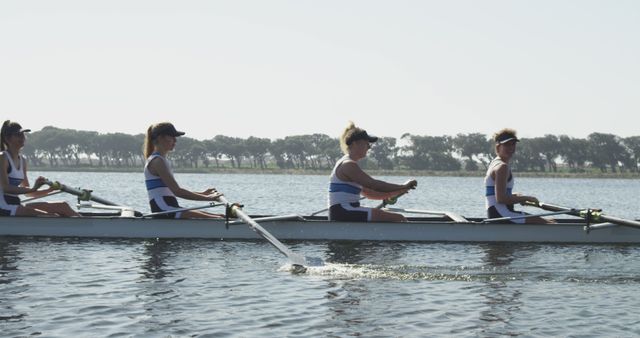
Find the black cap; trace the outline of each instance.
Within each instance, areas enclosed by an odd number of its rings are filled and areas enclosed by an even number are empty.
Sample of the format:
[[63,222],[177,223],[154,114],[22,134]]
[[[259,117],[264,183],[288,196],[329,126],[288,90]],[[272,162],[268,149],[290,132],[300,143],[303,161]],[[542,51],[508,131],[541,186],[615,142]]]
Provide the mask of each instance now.
[[495,142],[498,144],[503,144],[512,141],[518,142],[520,141],[513,132],[503,132],[496,137]]
[[20,124],[16,122],[12,122],[8,121],[8,124],[6,121],[4,125],[3,124],[2,132],[6,135],[10,135],[19,134],[27,132],[31,132],[31,129],[23,129]]
[[177,131],[173,124],[166,122],[162,122],[164,123],[159,123],[154,126],[151,133],[152,138],[156,138],[161,135],[167,135],[175,137],[177,137],[185,135],[185,133],[180,131]]
[[369,135],[366,131],[367,130],[360,129],[358,128],[352,133],[346,137],[345,142],[347,145],[351,145],[354,141],[361,140],[366,140],[371,143],[378,141],[378,137]]

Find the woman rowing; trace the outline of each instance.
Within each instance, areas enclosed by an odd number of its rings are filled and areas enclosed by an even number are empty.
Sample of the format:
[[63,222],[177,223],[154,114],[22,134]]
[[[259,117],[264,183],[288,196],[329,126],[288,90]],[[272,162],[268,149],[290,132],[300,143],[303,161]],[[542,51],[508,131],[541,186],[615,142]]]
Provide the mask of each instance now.
[[538,203],[537,197],[523,195],[516,193],[511,193],[515,182],[510,168],[509,163],[516,151],[516,145],[519,140],[516,136],[516,131],[512,129],[503,129],[494,134],[495,152],[497,156],[489,164],[485,178],[486,194],[486,206],[488,218],[516,217],[507,221],[513,223],[523,224],[526,223],[553,223],[553,221],[538,217],[532,217],[522,218],[526,213],[513,210],[515,203],[523,204],[527,202]]
[[331,174],[329,190],[329,219],[333,221],[354,221],[358,222],[377,221],[402,222],[407,221],[403,215],[389,212],[374,208],[362,207],[359,202],[361,194],[367,198],[379,200],[394,198],[407,192],[417,186],[417,180],[410,180],[401,185],[389,183],[372,178],[359,167],[358,161],[366,157],[372,143],[378,141],[377,137],[371,136],[364,130],[355,126],[351,121],[340,137],[340,143],[344,156],[338,160]]
[[[147,159],[144,169],[145,181],[152,212],[162,212],[181,209],[177,201],[176,196],[187,200],[208,201],[215,201],[222,195],[213,188],[209,188],[201,192],[190,191],[179,186],[175,179],[169,162],[166,158],[169,152],[174,149],[177,137],[184,135],[186,133],[178,131],[171,123],[161,122],[150,126],[147,131],[144,146],[144,155]],[[162,214],[157,216],[163,218],[220,218],[225,216],[197,210],[189,210]]]
[[3,123],[0,133],[0,210],[0,215],[7,216],[80,216],[65,202],[35,202],[23,205],[21,203],[19,195],[24,194],[30,197],[41,197],[46,195],[54,189],[37,190],[45,183],[46,179],[41,176],[37,178],[33,186],[30,186],[27,174],[27,164],[24,157],[20,154],[20,150],[25,146],[26,137],[25,133],[30,132],[30,129],[23,129],[19,123],[7,120]]

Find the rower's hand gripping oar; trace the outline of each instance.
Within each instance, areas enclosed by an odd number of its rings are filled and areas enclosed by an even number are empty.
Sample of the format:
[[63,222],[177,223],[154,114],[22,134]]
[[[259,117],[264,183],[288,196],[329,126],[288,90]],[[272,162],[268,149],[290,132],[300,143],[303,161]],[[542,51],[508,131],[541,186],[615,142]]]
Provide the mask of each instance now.
[[223,195],[217,198],[221,203],[227,204],[233,214],[248,224],[251,229],[270,243],[290,260],[295,269],[303,273],[306,269],[307,263],[305,258],[301,255],[293,252],[244,212],[239,205],[229,203]]
[[607,222],[640,229],[640,221],[629,220],[613,216],[603,214],[601,209],[580,209],[564,207],[542,202],[534,203],[528,202],[526,205],[532,206],[551,211],[566,211],[570,215],[583,218],[587,221],[587,228],[590,223]]
[[410,189],[402,193],[395,196],[384,199],[379,205],[374,208],[379,209],[386,207],[388,205],[392,205],[396,203],[399,197],[403,196],[409,192],[409,190],[415,189],[416,189],[417,185],[417,181],[413,180],[411,180],[404,184],[411,183],[409,188]]

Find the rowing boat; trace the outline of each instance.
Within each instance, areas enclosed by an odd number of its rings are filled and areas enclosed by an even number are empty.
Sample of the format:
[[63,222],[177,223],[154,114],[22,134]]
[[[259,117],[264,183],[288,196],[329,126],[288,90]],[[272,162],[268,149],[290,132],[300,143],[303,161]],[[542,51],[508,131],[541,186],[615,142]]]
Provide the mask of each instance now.
[[[407,223],[372,222],[368,223],[328,221],[324,216],[302,216],[292,215],[276,217],[268,217],[257,215],[252,217],[260,222],[263,227],[276,238],[284,240],[337,240],[360,241],[411,241],[434,242],[530,242],[553,243],[640,243],[640,233],[637,229],[612,224],[598,227],[597,230],[585,231],[586,223],[570,219],[559,219],[557,224],[505,224],[493,223],[483,224],[481,219],[471,219],[460,218],[453,220],[448,217],[410,217]],[[0,236],[90,237],[95,238],[206,238],[222,240],[248,240],[259,239],[258,235],[248,227],[234,222],[229,223],[224,220],[193,219],[189,220],[162,219],[100,214],[96,213],[77,218],[0,217]]]

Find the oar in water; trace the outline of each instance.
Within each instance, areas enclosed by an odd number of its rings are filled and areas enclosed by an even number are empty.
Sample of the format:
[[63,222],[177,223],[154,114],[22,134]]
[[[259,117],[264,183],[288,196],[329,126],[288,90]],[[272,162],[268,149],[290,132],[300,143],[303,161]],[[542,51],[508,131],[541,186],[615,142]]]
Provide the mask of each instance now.
[[307,263],[305,258],[301,255],[293,252],[261,226],[243,211],[238,205],[229,203],[224,196],[221,196],[217,199],[231,208],[232,212],[249,225],[251,229],[270,243],[290,260],[294,268],[306,270]]
[[589,223],[607,222],[640,229],[640,221],[629,220],[613,216],[606,215],[599,209],[579,209],[560,206],[540,202],[538,203],[527,203],[527,205],[538,207],[545,210],[554,211],[566,211],[567,214],[583,218]]

